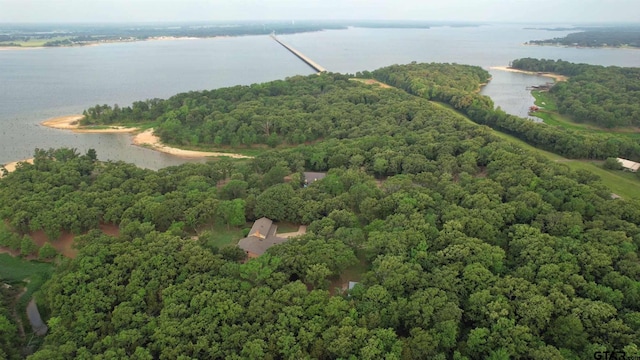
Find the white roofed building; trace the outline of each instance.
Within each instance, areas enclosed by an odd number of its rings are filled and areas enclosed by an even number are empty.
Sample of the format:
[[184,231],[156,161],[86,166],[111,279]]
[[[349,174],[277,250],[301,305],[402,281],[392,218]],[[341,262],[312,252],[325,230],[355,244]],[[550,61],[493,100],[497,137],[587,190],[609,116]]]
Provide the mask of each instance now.
[[624,169],[633,172],[637,172],[640,168],[640,163],[620,158],[616,158],[621,164]]

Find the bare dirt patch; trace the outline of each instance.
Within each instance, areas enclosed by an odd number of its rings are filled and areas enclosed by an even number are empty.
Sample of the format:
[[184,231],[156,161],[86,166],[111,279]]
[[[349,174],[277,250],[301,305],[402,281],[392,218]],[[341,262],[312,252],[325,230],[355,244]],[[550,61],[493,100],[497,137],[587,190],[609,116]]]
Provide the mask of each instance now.
[[[78,250],[73,247],[74,241],[76,235],[66,231],[63,231],[61,235],[58,239],[50,241],[44,231],[40,230],[30,234],[36,244],[40,247],[48,242],[60,253],[66,257],[74,259],[77,256]],[[100,224],[99,228],[104,234],[112,236],[119,236],[119,229],[118,225],[112,224]]]
[[[64,256],[72,259],[77,256],[78,250],[72,247],[76,236],[68,231],[63,231],[61,235],[58,239],[51,241],[44,232],[41,230],[29,234],[38,247],[42,247],[45,243],[49,243],[60,253]],[[99,229],[106,235],[117,237],[120,233],[118,225],[112,224],[100,224]],[[20,256],[20,250],[13,250],[7,247],[0,247],[0,254],[5,253],[15,257]],[[24,258],[26,260],[33,260],[38,258],[37,255],[30,255]]]
[[63,231],[60,237],[56,240],[50,241],[44,231],[40,230],[39,231],[33,232],[30,235],[38,247],[42,247],[45,243],[49,243],[60,253],[65,256],[74,259],[77,255],[77,249],[72,248],[73,243],[75,236],[71,233]]
[[356,81],[369,85],[376,85],[382,88],[391,88],[393,87],[387,84],[386,84],[374,79],[365,79],[353,78],[350,80]]
[[293,232],[283,233],[277,233],[276,236],[284,238],[289,238],[305,234],[307,229],[307,226],[305,225],[300,225],[297,231]]

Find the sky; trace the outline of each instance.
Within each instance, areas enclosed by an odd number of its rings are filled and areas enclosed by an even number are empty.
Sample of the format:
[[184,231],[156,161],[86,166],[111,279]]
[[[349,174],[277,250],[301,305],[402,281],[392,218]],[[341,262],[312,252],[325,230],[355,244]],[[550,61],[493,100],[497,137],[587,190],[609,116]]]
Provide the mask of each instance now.
[[31,23],[100,22],[166,22],[249,20],[379,20],[423,20],[440,21],[562,23],[625,22],[640,22],[640,0],[0,0],[0,23],[27,22]]

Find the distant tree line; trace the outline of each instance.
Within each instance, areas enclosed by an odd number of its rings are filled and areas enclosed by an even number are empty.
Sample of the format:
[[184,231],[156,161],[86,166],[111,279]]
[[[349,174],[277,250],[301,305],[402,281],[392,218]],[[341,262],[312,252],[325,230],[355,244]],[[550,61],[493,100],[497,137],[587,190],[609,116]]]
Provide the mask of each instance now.
[[614,27],[616,28],[594,29],[588,30],[569,34],[563,37],[543,40],[530,40],[527,44],[538,45],[559,45],[585,47],[631,47],[640,48],[640,27]]

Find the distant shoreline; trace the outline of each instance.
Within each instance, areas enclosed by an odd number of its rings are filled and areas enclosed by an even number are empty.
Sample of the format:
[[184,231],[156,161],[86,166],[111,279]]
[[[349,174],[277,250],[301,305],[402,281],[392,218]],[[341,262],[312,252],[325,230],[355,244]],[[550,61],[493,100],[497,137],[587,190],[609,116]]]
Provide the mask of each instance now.
[[534,43],[530,43],[526,42],[528,43],[523,43],[524,46],[543,46],[560,47],[564,48],[587,49],[611,49],[636,50],[640,50],[640,47],[630,46],[626,45],[618,46],[588,46],[572,45],[568,45],[560,43],[540,43],[542,44]]
[[538,72],[522,70],[506,66],[493,66],[488,69],[518,73],[547,77],[552,78],[558,82],[569,80],[567,76],[555,73],[545,72]]
[[[97,46],[105,44],[124,43],[152,41],[193,40],[220,38],[227,38],[232,36],[218,35],[220,36],[195,37],[183,36],[185,37],[173,36],[160,36],[141,39],[134,39],[112,40],[99,41],[68,45],[52,46],[4,46],[0,45],[0,51],[25,50],[50,49],[57,48],[67,48],[86,47]],[[237,35],[241,37],[245,35]]]

